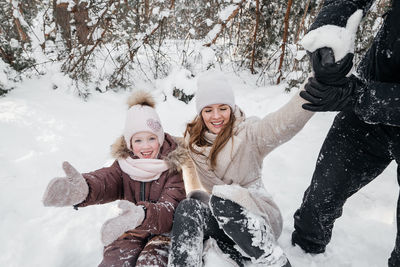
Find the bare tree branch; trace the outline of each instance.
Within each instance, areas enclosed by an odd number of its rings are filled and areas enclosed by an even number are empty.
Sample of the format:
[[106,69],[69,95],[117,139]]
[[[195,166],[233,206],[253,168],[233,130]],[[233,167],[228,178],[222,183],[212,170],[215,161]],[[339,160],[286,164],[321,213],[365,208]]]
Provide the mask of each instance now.
[[308,0],[306,4],[306,6],[302,17],[301,22],[299,26],[297,31],[295,40],[295,44],[297,44],[301,30],[303,29],[304,23],[305,18],[308,11],[309,5],[311,1],[312,0]]
[[[94,45],[89,48],[89,45],[85,45],[84,50],[81,55],[78,59],[73,65],[68,67],[68,72],[73,72],[80,64],[82,68],[83,67],[90,57],[90,55],[99,44],[103,42],[103,38],[106,33],[108,30],[108,25],[107,20],[104,19],[110,7],[114,4],[115,0],[110,0],[107,6],[104,11],[100,16],[95,25],[91,28],[90,33],[87,39],[92,41],[93,35],[93,34],[97,28],[101,23],[105,22],[105,28],[101,34],[100,38],[97,39]],[[70,57],[70,59],[74,57],[73,53]]]
[[229,21],[233,19],[237,14],[242,7],[243,5],[247,0],[243,0],[239,3],[238,3],[236,8],[226,20],[222,21],[219,23],[221,26],[220,30],[215,36],[212,40],[212,41],[208,43],[203,45],[204,46],[209,47],[216,42],[216,41],[226,27]]
[[[127,52],[125,56],[125,60],[123,62],[116,71],[115,71],[110,79],[110,83],[113,84],[118,83],[121,81],[122,77],[120,77],[120,76],[122,72],[125,68],[133,59],[137,52],[143,45],[143,44],[147,44],[149,42],[149,38],[153,36],[154,34],[161,26],[165,21],[167,17],[166,16],[162,16],[158,21],[155,26],[151,31],[151,32],[145,35],[142,39],[137,41],[132,47],[128,46],[129,47],[129,51]],[[172,12],[171,11],[175,5],[175,1],[171,0],[170,6],[168,10],[168,17],[170,16]]]

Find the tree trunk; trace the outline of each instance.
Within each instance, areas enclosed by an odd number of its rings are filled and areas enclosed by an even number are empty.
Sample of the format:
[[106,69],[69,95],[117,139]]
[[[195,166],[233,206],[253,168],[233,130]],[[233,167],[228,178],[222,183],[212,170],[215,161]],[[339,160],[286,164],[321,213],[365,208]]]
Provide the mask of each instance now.
[[61,34],[66,43],[67,48],[70,50],[72,49],[71,34],[71,29],[70,22],[71,18],[70,13],[67,9],[68,9],[68,3],[64,3],[56,4],[56,0],[53,1],[54,5],[54,15],[56,23],[60,28],[61,30]]
[[88,39],[88,34],[89,36],[90,29],[87,25],[89,18],[88,14],[87,3],[83,2],[78,5],[76,5],[72,11],[73,12],[77,34],[78,42],[85,45],[89,44],[93,44],[93,41]]
[[288,33],[289,19],[290,12],[292,4],[292,0],[288,0],[288,4],[284,20],[284,28],[282,46],[281,44],[282,52],[280,58],[279,66],[278,68],[279,76],[277,80],[277,84],[279,84],[281,80],[282,74],[282,69],[285,53],[286,44],[287,40]]
[[145,0],[144,3],[144,23],[147,24],[149,22],[150,14],[149,12],[150,10],[149,0]]
[[[21,41],[24,43],[28,41],[28,39],[29,39],[27,35],[23,29],[20,21],[19,18],[14,16],[14,13],[13,15],[14,23]],[[22,13],[22,11],[20,3],[18,5],[19,9],[18,11],[21,15]],[[12,7],[13,5],[12,0],[10,0],[10,3]]]
[[302,17],[301,22],[297,31],[296,36],[295,43],[296,45],[299,39],[300,33],[303,28],[304,24],[304,22],[309,6],[311,0],[308,0],[305,8],[304,13]]
[[1,57],[4,61],[5,62],[11,65],[13,64],[14,59],[12,54],[9,54],[4,51],[1,47],[0,45],[0,51]]
[[251,57],[251,64],[250,69],[252,74],[255,74],[256,72],[254,69],[255,56],[256,44],[257,33],[258,29],[260,13],[259,8],[259,0],[256,0],[256,23],[254,28],[253,41],[253,47]]

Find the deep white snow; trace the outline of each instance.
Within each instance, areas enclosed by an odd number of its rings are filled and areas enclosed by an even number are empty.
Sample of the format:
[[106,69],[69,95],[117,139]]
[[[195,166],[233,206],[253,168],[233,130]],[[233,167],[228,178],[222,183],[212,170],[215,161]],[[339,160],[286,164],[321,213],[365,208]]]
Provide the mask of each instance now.
[[[105,221],[118,213],[117,203],[87,207],[76,211],[71,208],[45,208],[40,201],[47,184],[51,178],[64,175],[61,167],[62,161],[67,160],[80,172],[91,171],[111,163],[110,146],[122,133],[128,93],[94,93],[87,102],[77,97],[68,81],[55,71],[37,79],[27,80],[0,100],[0,239],[0,266],[17,267],[29,266],[56,267],[78,267],[97,266],[102,257],[102,244],[100,240],[100,228]],[[284,222],[283,232],[279,242],[294,267],[378,267],[385,266],[394,244],[396,230],[395,221],[395,210],[398,193],[395,164],[391,164],[377,179],[361,190],[346,203],[343,216],[336,221],[332,240],[324,254],[313,256],[290,244],[290,236],[293,229],[293,214],[300,204],[303,193],[310,181],[320,147],[335,115],[331,113],[319,113],[314,116],[297,136],[268,155],[264,163],[263,175],[265,184],[282,211]],[[195,114],[194,102],[187,105],[171,97],[169,93],[174,84],[180,84],[193,90],[195,82],[178,70],[165,79],[156,81],[153,85],[144,83],[137,86],[143,89],[151,90],[158,102],[158,109],[165,131],[175,135],[182,135],[185,125]],[[263,116],[285,104],[295,92],[285,94],[282,86],[255,87],[256,78],[246,73],[237,74],[226,72],[234,88],[237,104],[249,115]],[[206,267],[223,267],[224,263],[210,254]],[[58,86],[58,90],[52,90],[54,83]],[[164,103],[164,91],[168,96]]]

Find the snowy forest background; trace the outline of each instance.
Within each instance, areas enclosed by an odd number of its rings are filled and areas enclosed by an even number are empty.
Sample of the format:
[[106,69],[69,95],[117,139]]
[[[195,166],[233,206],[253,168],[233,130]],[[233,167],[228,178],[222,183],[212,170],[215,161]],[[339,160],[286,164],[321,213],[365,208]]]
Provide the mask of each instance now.
[[[157,108],[166,131],[177,136],[182,135],[186,123],[195,116],[193,99],[198,74],[212,68],[220,69],[228,76],[233,86],[238,104],[248,115],[262,116],[278,108],[288,101],[311,71],[307,55],[299,43],[321,8],[324,0],[261,0],[50,0],[0,0],[0,215],[0,266],[96,266],[102,258],[102,245],[100,241],[100,226],[108,219],[119,213],[115,203],[85,208],[78,211],[68,208],[43,208],[41,198],[47,184],[51,178],[64,175],[61,168],[62,161],[67,160],[81,172],[88,172],[110,164],[109,145],[121,134],[126,108],[125,101],[132,90],[143,89],[153,92],[158,104]],[[270,154],[264,162],[263,179],[282,211],[285,226],[279,241],[294,267],[344,267],[385,266],[393,246],[396,232],[395,210],[398,193],[394,163],[377,179],[363,189],[346,203],[344,215],[336,222],[332,241],[323,255],[309,255],[290,245],[290,236],[293,229],[293,214],[300,204],[303,193],[309,184],[320,147],[334,117],[335,113],[317,113],[297,136]],[[390,0],[377,0],[361,24],[357,36],[355,64],[359,61],[382,22],[381,16],[390,4]],[[213,255],[206,255],[205,267],[226,267]]]
[[[0,55],[2,71],[0,79],[0,94],[5,94],[24,79],[42,75],[56,67],[68,78],[76,93],[85,98],[95,91],[104,92],[109,90],[118,91],[132,88],[138,80],[152,81],[168,76],[172,69],[184,68],[193,76],[205,69],[223,67],[236,72],[247,70],[257,77],[257,85],[286,83],[287,90],[302,82],[310,70],[306,53],[298,43],[314,19],[324,0],[271,1],[255,0],[61,0],[40,1],[36,0],[1,0],[0,5],[1,22],[0,31]],[[356,56],[361,55],[373,38],[373,34],[382,22],[380,18],[390,2],[389,0],[379,0],[375,4],[362,24],[357,36]],[[187,102],[185,88],[175,88],[174,94]],[[59,86],[54,83],[54,90]]]

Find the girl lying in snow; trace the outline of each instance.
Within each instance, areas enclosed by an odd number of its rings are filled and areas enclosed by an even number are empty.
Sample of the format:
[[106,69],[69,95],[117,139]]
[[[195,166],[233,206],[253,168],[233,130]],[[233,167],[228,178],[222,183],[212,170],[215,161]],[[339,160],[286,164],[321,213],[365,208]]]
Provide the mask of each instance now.
[[93,172],[81,174],[74,169],[68,162],[64,162],[63,167],[67,177],[55,178],[51,180],[44,194],[43,201],[44,205],[59,207],[74,205],[79,207],[110,202],[120,199],[119,206],[122,210],[122,214],[105,222],[102,228],[102,239],[104,246],[103,259],[99,266],[167,266],[169,238],[163,235],[171,230],[174,212],[177,205],[186,195],[180,167],[180,162],[184,161],[185,150],[179,146],[170,135],[164,132],[158,116],[154,108],[155,102],[150,95],[143,92],[139,92],[131,96],[128,100],[129,109],[127,115],[124,133],[112,146],[112,153],[116,160],[111,167],[99,169]]
[[282,220],[280,211],[264,187],[261,174],[263,161],[266,155],[278,146],[292,138],[302,128],[313,114],[301,108],[305,101],[297,94],[285,106],[261,119],[253,117],[247,118],[239,107],[235,105],[233,92],[228,82],[221,74],[215,72],[205,74],[198,79],[198,89],[196,95],[196,107],[198,115],[187,126],[184,137],[190,155],[195,165],[198,177],[205,191],[190,191],[188,198],[181,202],[176,210],[172,230],[169,266],[202,266],[203,241],[211,237],[204,245],[204,250],[211,246],[226,255],[230,255],[229,261],[236,266],[243,266],[246,259],[262,266],[291,266],[277,242],[282,230]]

